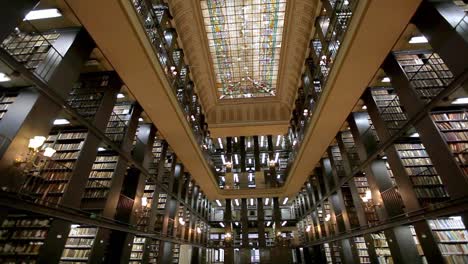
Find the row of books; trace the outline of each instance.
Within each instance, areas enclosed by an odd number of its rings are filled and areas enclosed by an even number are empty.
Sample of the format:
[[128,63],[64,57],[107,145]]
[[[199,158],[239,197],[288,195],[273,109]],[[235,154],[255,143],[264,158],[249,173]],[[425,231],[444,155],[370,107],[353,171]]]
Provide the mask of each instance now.
[[80,150],[83,146],[84,142],[83,141],[79,143],[63,144],[44,143],[43,147],[44,149],[48,147],[50,147],[58,151],[76,151]]
[[451,121],[455,121],[453,120],[460,121],[464,120],[468,121],[468,113],[464,111],[459,111],[461,112],[442,113],[433,113],[431,114],[432,118],[436,121],[450,121],[448,122],[451,123],[459,123],[457,122],[450,122]]
[[54,141],[58,139],[62,140],[77,139],[85,139],[87,132],[65,132],[67,133],[50,134],[47,138],[46,140],[49,141]]

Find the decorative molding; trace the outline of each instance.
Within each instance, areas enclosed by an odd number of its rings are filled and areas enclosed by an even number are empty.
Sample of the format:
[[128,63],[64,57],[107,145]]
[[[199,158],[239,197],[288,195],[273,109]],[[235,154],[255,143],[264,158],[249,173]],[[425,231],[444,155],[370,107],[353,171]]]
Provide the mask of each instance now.
[[273,125],[289,122],[300,81],[304,62],[308,54],[309,43],[315,20],[316,10],[319,5],[319,0],[295,0],[287,2],[285,25],[282,44],[278,77],[277,96],[264,98],[219,100],[217,97],[213,64],[208,48],[208,42],[199,0],[171,0],[169,4],[180,40],[183,45],[187,62],[190,66],[191,74],[198,94],[207,117],[207,121],[210,127],[228,127],[234,124],[248,126],[264,125],[269,122]]

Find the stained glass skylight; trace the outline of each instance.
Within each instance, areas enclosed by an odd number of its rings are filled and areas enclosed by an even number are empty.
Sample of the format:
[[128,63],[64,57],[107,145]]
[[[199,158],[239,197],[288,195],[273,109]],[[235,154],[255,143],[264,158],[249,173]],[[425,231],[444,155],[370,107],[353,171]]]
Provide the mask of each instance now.
[[213,61],[216,77],[218,98],[223,99],[231,99],[275,96],[285,14],[286,0],[201,0],[201,7],[208,37],[210,53]]

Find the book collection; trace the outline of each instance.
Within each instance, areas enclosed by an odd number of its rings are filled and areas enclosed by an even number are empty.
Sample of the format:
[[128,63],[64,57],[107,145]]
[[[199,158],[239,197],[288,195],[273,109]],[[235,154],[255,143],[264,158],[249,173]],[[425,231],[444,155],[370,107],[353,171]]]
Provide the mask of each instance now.
[[459,164],[465,175],[468,175],[468,113],[464,110],[457,110],[459,111],[437,112],[433,112],[431,116],[436,125],[439,130],[443,135],[449,147],[455,158]]
[[135,236],[133,240],[129,264],[140,264],[143,258],[143,253],[145,245],[146,239],[150,239],[148,238],[147,238]]
[[180,249],[180,244],[173,244],[173,250],[172,248],[173,258],[173,262],[171,263],[179,263]]
[[447,66],[438,54],[430,51],[424,51],[420,52],[417,51],[413,54],[397,54],[396,59],[406,74],[410,83],[422,100],[428,101],[436,96],[450,84],[453,79],[453,75]]
[[[53,33],[45,34],[41,35],[33,33],[24,33],[19,31],[10,35],[3,41],[2,46],[5,50],[28,69],[32,70],[37,69],[39,65],[48,55],[49,51],[52,47],[53,43],[60,37],[60,33]],[[57,54],[51,54],[48,56],[57,56]]]
[[390,134],[397,132],[405,123],[408,119],[406,114],[401,107],[398,95],[394,94],[394,90],[389,87],[372,87],[371,92],[372,96],[379,110],[379,116],[383,119]]
[[10,214],[2,221],[0,228],[0,262],[3,263],[13,264],[20,260],[24,263],[35,263],[35,259],[39,253],[40,248],[44,243],[45,238],[46,238],[51,221],[51,219],[42,217],[36,217],[32,215],[19,214]]
[[448,195],[435,169],[432,165],[432,162],[425,149],[424,145],[420,143],[415,144],[395,144],[395,145],[405,169],[413,184],[414,190],[422,206],[425,206],[432,203],[437,203],[448,199]]
[[359,167],[360,161],[360,159],[358,155],[354,140],[352,133],[349,130],[341,132],[341,138],[349,160],[350,166],[351,164],[351,169],[356,169],[358,165]]
[[1,93],[0,96],[0,120],[2,120],[2,119],[8,110],[8,108],[11,104],[15,102],[16,98],[17,95],[15,94]]
[[368,250],[364,237],[360,236],[359,236],[352,238],[354,239],[354,243],[356,247],[358,253],[359,261],[360,264],[370,264],[370,260]]
[[341,261],[340,246],[338,246],[338,244],[340,242],[337,242],[336,241],[331,243],[333,256],[334,264],[339,264],[343,263]]
[[[378,217],[375,210],[372,199],[368,199],[367,196],[368,197],[367,193],[370,192],[369,186],[366,175],[364,174],[356,174],[353,178],[358,193],[363,207],[367,222],[369,225],[373,225],[377,222],[379,221]],[[365,198],[364,200],[362,199]]]
[[119,156],[112,151],[107,151],[99,151],[91,170],[86,187],[85,193],[83,198],[87,200],[92,199],[105,199],[108,193],[111,186],[112,180]]
[[356,209],[354,205],[352,194],[350,188],[347,186],[342,186],[341,189],[343,197],[344,204],[345,206],[348,219],[352,229],[354,227],[359,227],[359,222]]
[[122,141],[126,132],[130,116],[131,109],[131,105],[127,102],[122,102],[124,103],[119,103],[115,105],[107,126],[105,133],[108,138],[115,142],[120,144]]
[[379,262],[379,264],[392,264],[393,262],[387,240],[385,235],[382,231],[377,233],[372,233],[371,236],[373,241],[373,245]]
[[77,225],[71,225],[70,231],[61,257],[61,263],[87,262],[90,256],[96,235],[98,230],[96,227],[83,226]]
[[[104,95],[104,91],[99,91],[98,87],[88,87],[95,82],[82,78],[79,82],[75,83],[75,85],[71,91],[67,102],[79,115],[86,119],[90,121],[94,119],[96,113],[97,113],[102,101]],[[102,81],[102,86],[106,86],[108,81]],[[100,78],[106,79],[107,76],[103,76]]]
[[333,264],[332,255],[331,249],[329,243],[324,243],[323,245],[324,247],[325,255],[327,263],[328,264]]
[[346,172],[343,163],[343,159],[339,148],[338,145],[334,145],[330,147],[331,153],[331,158],[333,161],[333,167],[334,167],[339,180],[340,180],[345,177],[346,177]]
[[468,262],[468,233],[464,224],[460,216],[453,216],[451,217],[446,217],[433,219],[428,221],[429,225],[432,230],[434,237],[437,241],[440,250],[446,262],[450,264],[453,263],[464,263]]

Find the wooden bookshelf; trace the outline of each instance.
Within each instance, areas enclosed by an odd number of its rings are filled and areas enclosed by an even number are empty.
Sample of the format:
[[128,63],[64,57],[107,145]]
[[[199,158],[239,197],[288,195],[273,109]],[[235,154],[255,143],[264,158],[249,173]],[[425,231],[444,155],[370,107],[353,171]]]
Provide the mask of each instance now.
[[391,254],[385,234],[383,232],[380,232],[376,233],[372,233],[371,236],[373,241],[373,245],[379,262],[379,264],[392,264],[393,262]]
[[447,264],[448,263],[468,263],[468,233],[462,221],[461,217],[457,216],[453,216],[451,217],[442,217],[434,219],[428,220],[429,225],[435,238],[437,239],[438,246]]
[[114,107],[105,132],[106,136],[113,141],[119,144],[121,143],[123,139],[128,126],[131,112],[132,105],[128,102],[118,102]]
[[53,33],[46,33],[41,35],[33,33],[26,33],[17,31],[17,33],[11,34],[3,41],[2,46],[5,50],[28,69],[36,69],[42,61],[46,58],[49,51],[52,47],[53,43],[60,37],[60,33],[55,32]]
[[372,96],[378,108],[380,116],[385,123],[386,127],[391,135],[395,133],[402,128],[402,127],[406,122],[408,118],[405,112],[401,106],[399,98],[396,94],[393,88],[387,87],[372,87],[371,92]]
[[359,259],[359,263],[362,264],[371,264],[367,246],[365,241],[364,237],[360,236],[353,238],[355,246],[356,246],[357,252]]
[[423,101],[428,101],[435,97],[451,83],[454,77],[448,67],[437,53],[427,50],[429,51],[417,51],[401,54],[396,54],[395,56],[398,63],[405,73],[412,86]]
[[366,218],[367,223],[370,225],[375,225],[379,220],[377,214],[375,210],[375,206],[373,206],[373,202],[371,198],[366,202],[364,202],[361,198],[366,196],[366,191],[370,191],[370,188],[368,183],[367,178],[364,174],[356,174],[353,178],[356,187],[363,207]]
[[95,237],[99,228],[89,226],[79,225],[72,224],[70,230],[60,261],[60,263],[87,263],[93,247],[95,243]]
[[423,144],[421,143],[400,143],[395,145],[396,148],[407,173],[412,181],[414,190],[419,201],[422,206],[426,206],[430,204],[441,202],[449,199],[448,194],[439,175],[433,166],[431,159],[428,155]]
[[431,116],[434,122],[439,130],[443,135],[446,142],[454,156],[465,176],[468,176],[468,112],[464,109],[459,110],[443,111],[432,112]]
[[52,219],[40,216],[36,216],[32,214],[16,213],[12,213],[5,217],[0,227],[0,263],[35,263],[40,250],[47,236]]
[[106,199],[112,182],[112,178],[114,174],[119,156],[114,151],[102,150],[104,151],[99,151],[93,164],[92,169],[89,175],[87,184],[86,185],[85,193],[83,198],[85,201],[102,199]]

